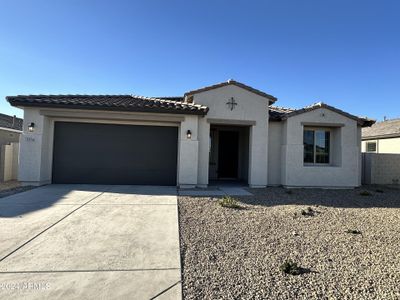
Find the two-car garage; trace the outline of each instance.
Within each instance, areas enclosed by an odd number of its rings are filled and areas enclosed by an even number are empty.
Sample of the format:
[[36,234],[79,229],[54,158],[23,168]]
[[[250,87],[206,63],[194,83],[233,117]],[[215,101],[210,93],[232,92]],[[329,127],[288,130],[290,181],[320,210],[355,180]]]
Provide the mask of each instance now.
[[177,185],[177,177],[178,127],[166,126],[130,125],[68,122],[55,122],[54,129],[54,136],[52,182],[57,183],[117,184],[160,185]]

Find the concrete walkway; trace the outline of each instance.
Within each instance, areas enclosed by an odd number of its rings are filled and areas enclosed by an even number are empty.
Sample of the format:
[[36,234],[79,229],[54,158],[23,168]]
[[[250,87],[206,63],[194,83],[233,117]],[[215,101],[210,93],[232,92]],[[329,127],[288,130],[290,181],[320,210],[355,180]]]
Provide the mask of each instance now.
[[179,190],[179,195],[182,196],[193,196],[197,197],[216,196],[250,196],[254,195],[243,188],[244,187],[238,186],[226,186],[223,185],[219,186],[213,186],[206,188],[183,189]]
[[50,185],[0,199],[0,299],[163,299],[181,299],[181,278],[176,188],[165,187],[113,186],[84,185]]

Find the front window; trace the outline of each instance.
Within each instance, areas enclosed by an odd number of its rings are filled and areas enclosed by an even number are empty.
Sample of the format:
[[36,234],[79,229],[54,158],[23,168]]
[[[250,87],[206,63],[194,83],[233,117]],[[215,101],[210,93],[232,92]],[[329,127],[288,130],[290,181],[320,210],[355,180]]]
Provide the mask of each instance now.
[[309,164],[330,164],[330,131],[322,129],[304,129],[304,136],[303,140],[304,144],[304,163]]

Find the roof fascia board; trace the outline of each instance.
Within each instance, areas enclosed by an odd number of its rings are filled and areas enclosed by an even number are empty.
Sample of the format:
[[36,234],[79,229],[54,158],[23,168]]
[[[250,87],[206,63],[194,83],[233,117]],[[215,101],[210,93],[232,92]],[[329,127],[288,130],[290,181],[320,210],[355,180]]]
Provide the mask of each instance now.
[[393,134],[389,134],[373,136],[362,137],[362,140],[368,140],[385,139],[396,138],[400,138],[400,133],[397,133]]
[[80,110],[76,110],[72,111],[63,109],[64,110],[54,109],[42,109],[38,112],[42,115],[50,117],[80,118],[95,119],[121,120],[133,120],[131,119],[140,120],[152,121],[167,122],[181,122],[185,120],[185,118],[182,114],[178,116],[173,114],[169,115],[165,114],[162,115],[158,114],[146,113],[124,112],[113,111],[111,112],[102,110],[96,111]]
[[0,127],[0,131],[1,130],[17,133],[21,133],[24,132],[16,129],[13,129],[5,127]]
[[229,81],[213,85],[208,86],[198,89],[187,92],[184,95],[185,97],[216,89],[224,87],[230,85],[234,85],[241,88],[265,98],[269,99],[269,105],[270,105],[277,101],[277,98],[273,96],[256,89],[239,82],[233,80],[229,80]]
[[[303,108],[284,115],[282,116],[282,120],[285,120],[291,117],[310,112],[319,109],[327,109],[334,112],[356,121],[359,125],[363,126],[369,120],[366,120],[350,114],[334,107],[322,103],[322,104],[317,105],[310,107]],[[370,122],[375,122],[374,120],[370,120]]]
[[172,114],[195,115],[205,115],[208,111],[207,112],[196,110],[191,111],[179,110],[172,110],[160,108],[137,108],[133,109],[121,107],[108,107],[84,105],[67,105],[47,103],[25,103],[17,102],[14,106],[21,107],[28,107],[51,108],[61,108],[75,110],[77,109],[82,110],[93,110],[104,111],[139,112],[155,113],[164,114]]

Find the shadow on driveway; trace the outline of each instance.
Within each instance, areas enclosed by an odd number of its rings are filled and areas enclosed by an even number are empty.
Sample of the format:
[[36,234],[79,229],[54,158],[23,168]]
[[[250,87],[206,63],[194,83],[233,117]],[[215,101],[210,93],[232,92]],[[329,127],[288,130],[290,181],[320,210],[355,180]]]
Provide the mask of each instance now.
[[166,196],[172,196],[176,195],[176,187],[170,187],[143,186],[125,185],[97,185],[75,184],[54,184],[44,186],[2,198],[0,198],[0,218],[9,218],[18,217],[28,213],[47,208],[56,205],[81,205],[103,193],[131,195]]

